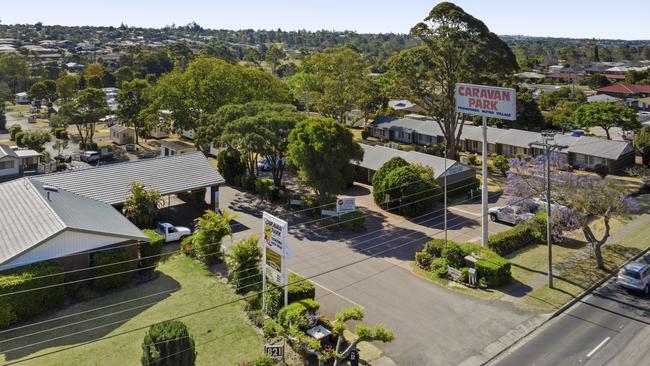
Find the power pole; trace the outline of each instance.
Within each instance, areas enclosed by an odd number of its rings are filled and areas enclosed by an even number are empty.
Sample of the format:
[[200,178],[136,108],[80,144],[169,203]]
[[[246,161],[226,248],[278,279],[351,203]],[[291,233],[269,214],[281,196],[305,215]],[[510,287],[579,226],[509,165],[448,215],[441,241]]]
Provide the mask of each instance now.
[[443,182],[444,188],[443,186],[444,196],[444,233],[445,243],[447,243],[448,236],[447,215],[447,160],[447,147],[445,144],[444,154],[443,159],[444,157],[444,171]]
[[551,198],[551,165],[550,160],[551,152],[567,148],[569,146],[556,144],[554,138],[555,132],[542,132],[542,142],[533,142],[528,145],[532,148],[540,148],[544,150],[545,158],[544,160],[545,164],[546,211],[547,215],[547,238],[546,238],[548,250],[548,284],[549,288],[553,288],[552,252],[552,238],[551,229],[552,225]]

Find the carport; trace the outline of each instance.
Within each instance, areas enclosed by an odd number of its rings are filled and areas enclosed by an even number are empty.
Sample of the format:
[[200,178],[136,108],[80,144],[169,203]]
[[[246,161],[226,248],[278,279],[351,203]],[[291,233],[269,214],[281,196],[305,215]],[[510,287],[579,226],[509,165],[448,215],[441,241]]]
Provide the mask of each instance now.
[[[137,160],[112,164],[102,165],[86,169],[74,170],[33,177],[38,181],[73,193],[118,207],[122,206],[128,194],[132,182],[137,181],[141,183],[148,189],[156,189],[169,201],[169,196],[173,195],[189,197],[197,197],[199,192],[210,191],[208,203],[211,210],[218,206],[219,188],[226,180],[215,170],[204,155],[199,151],[180,155]],[[204,197],[202,204],[206,203]]]

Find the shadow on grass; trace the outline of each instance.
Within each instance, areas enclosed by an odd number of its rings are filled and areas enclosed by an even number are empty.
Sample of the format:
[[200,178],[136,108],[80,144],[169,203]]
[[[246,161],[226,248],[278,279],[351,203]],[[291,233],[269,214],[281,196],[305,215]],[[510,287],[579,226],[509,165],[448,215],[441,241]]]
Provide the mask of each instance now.
[[64,347],[100,339],[113,331],[134,317],[167,298],[174,292],[180,290],[180,284],[172,278],[159,272],[157,277],[151,281],[128,288],[109,292],[98,298],[69,306],[59,310],[32,319],[26,322],[19,323],[8,329],[2,330],[0,342],[0,353],[5,355],[6,361],[19,359],[52,347]]
[[532,292],[533,288],[526,284],[519,281],[513,278],[510,283],[505,287],[500,290],[510,296],[518,298],[522,298]]

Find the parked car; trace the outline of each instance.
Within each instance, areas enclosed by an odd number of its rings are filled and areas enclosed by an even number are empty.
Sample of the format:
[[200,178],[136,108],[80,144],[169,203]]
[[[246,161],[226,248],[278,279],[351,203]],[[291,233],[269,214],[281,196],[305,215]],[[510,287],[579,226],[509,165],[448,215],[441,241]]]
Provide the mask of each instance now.
[[[546,197],[541,196],[543,197],[536,197],[531,200],[534,202],[537,206],[538,204],[538,210],[542,210],[546,211]],[[555,202],[551,202],[551,209],[554,210],[566,208],[566,206],[559,204]]]
[[641,291],[647,296],[650,291],[650,264],[638,262],[630,262],[623,267],[619,272],[617,278],[617,284],[627,289]]
[[187,236],[191,235],[192,232],[189,228],[180,226],[175,226],[169,223],[158,223],[158,224],[155,230],[158,233],[164,236],[166,242],[171,242],[180,240]]
[[88,163],[95,162],[99,161],[100,157],[100,156],[99,152],[95,151],[85,151],[80,154],[80,160]]
[[489,209],[488,212],[490,219],[494,222],[499,221],[509,223],[514,225],[528,221],[533,218],[534,214],[522,207],[518,206],[504,206],[500,207],[494,207]]

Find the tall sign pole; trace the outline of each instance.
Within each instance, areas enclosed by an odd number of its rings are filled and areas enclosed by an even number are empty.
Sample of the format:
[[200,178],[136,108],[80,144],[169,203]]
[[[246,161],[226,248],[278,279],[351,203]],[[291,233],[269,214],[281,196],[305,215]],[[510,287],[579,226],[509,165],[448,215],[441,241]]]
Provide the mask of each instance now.
[[516,120],[516,90],[508,88],[458,83],[456,85],[456,113],[482,116],[482,201],[481,215],[482,229],[482,246],[487,247],[488,243],[488,154],[487,127],[487,117],[502,119]]
[[542,132],[543,141],[530,143],[529,145],[531,148],[536,147],[544,150],[545,162],[545,190],[546,202],[547,224],[547,238],[546,236],[548,255],[548,284],[549,288],[553,288],[552,254],[552,218],[551,183],[551,151],[568,148],[568,146],[556,144],[554,142],[554,133],[550,132]]
[[[288,245],[288,224],[287,222],[265,212],[263,212],[262,219],[262,249],[263,257],[262,266],[263,278],[262,282],[263,286],[263,292],[266,291],[267,278],[276,285],[283,288],[284,292],[284,306],[288,305],[288,275],[287,260],[291,255]],[[262,303],[264,311],[265,304]]]

